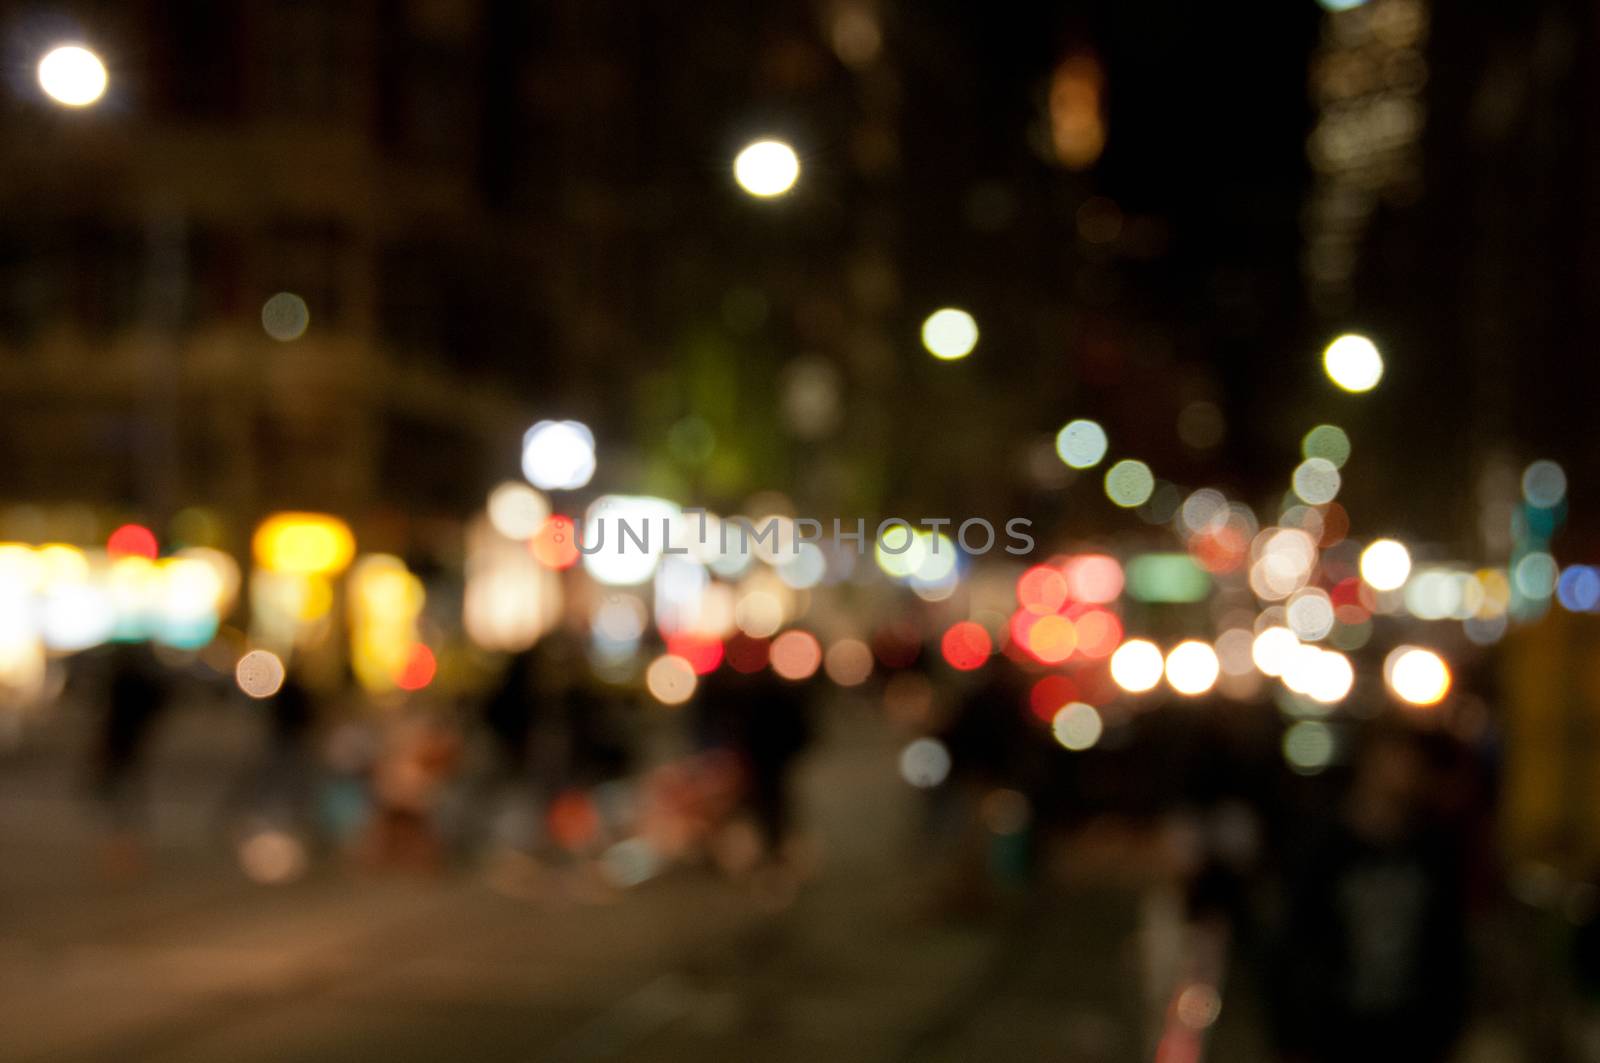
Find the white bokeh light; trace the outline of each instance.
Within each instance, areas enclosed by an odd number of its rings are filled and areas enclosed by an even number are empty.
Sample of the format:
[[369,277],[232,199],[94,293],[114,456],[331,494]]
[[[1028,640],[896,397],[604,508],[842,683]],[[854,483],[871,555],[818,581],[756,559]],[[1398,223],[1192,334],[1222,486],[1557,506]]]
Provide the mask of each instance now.
[[551,514],[549,504],[542,494],[522,483],[506,482],[499,485],[490,493],[487,503],[487,513],[491,524],[497,532],[510,539],[519,540],[529,539],[537,534]]
[[949,752],[943,743],[932,737],[922,737],[912,741],[902,750],[899,759],[899,770],[902,778],[912,786],[922,789],[930,789],[944,782],[950,771],[952,764]]
[[1146,640],[1135,639],[1125,643],[1116,650],[1110,661],[1110,671],[1113,681],[1124,690],[1131,693],[1140,693],[1152,690],[1159,682],[1164,672],[1164,660],[1160,649],[1153,643]]
[[1177,693],[1187,696],[1198,696],[1210,690],[1218,680],[1220,664],[1214,649],[1207,643],[1195,640],[1188,640],[1179,644],[1168,654],[1165,664],[1165,673],[1169,684]]
[[735,179],[744,191],[759,198],[771,198],[788,192],[797,181],[800,169],[799,159],[792,147],[779,140],[761,140],[746,146],[736,157],[734,165]]
[[1410,575],[1412,564],[1409,552],[1403,544],[1393,539],[1378,539],[1369,544],[1360,556],[1359,566],[1362,579],[1375,590],[1386,591],[1396,590],[1403,586]]
[[1335,385],[1348,392],[1361,393],[1369,391],[1379,383],[1384,373],[1383,359],[1375,344],[1365,336],[1349,333],[1337,337],[1325,349],[1323,359],[1325,372]]
[[51,50],[40,60],[37,71],[38,81],[44,92],[56,102],[72,107],[83,107],[94,103],[102,97],[108,85],[108,75],[105,65],[95,53],[80,45],[62,45]]
[[1097,710],[1086,703],[1073,701],[1057,711],[1052,720],[1052,732],[1057,742],[1066,749],[1076,751],[1088,750],[1097,743],[1103,732],[1103,722]]
[[655,575],[663,554],[669,547],[676,553],[684,549],[688,537],[680,508],[667,500],[645,496],[606,495],[599,498],[589,507],[581,529],[580,547],[584,569],[598,582],[616,587],[645,583]]
[[546,490],[572,490],[585,486],[592,477],[596,466],[594,436],[582,422],[570,421],[539,421],[524,434],[521,465],[524,475],[536,487]]

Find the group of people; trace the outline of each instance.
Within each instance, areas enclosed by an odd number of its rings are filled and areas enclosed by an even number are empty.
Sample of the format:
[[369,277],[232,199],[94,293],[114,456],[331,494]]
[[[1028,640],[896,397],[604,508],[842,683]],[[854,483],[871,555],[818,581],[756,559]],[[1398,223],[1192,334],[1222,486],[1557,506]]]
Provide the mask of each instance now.
[[[558,629],[527,650],[509,656],[479,699],[456,703],[421,695],[373,705],[345,688],[319,685],[293,662],[276,693],[250,702],[218,680],[211,692],[245,705],[262,720],[260,753],[244,766],[222,810],[225,831],[271,828],[302,838],[310,851],[343,848],[373,866],[430,869],[492,851],[515,851],[545,862],[595,858],[606,846],[647,831],[666,858],[697,858],[714,850],[721,827],[738,820],[759,840],[760,859],[779,860],[793,825],[790,787],[793,765],[811,738],[811,689],[764,672],[749,676],[725,667],[704,678],[695,701],[681,710],[664,709],[594,677],[581,633]],[[104,813],[111,864],[121,870],[138,866],[148,825],[147,775],[160,722],[171,704],[186,696],[205,696],[204,684],[176,672],[144,645],[126,643],[85,659],[80,693],[102,704],[89,783]],[[665,718],[674,734],[655,749],[642,748]]]

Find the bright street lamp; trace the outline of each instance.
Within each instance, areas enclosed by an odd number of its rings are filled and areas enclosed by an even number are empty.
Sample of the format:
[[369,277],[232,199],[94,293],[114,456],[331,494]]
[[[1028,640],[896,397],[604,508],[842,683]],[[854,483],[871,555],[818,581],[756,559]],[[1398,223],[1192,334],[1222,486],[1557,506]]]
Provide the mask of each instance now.
[[49,97],[63,105],[76,108],[91,105],[102,97],[108,85],[108,74],[104,63],[95,53],[79,44],[57,46],[43,56],[37,67],[39,85]]

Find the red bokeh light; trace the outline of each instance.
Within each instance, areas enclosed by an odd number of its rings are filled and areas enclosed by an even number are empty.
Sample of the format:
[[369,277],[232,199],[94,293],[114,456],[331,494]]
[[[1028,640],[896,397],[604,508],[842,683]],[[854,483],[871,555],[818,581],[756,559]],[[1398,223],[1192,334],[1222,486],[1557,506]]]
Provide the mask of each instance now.
[[569,850],[579,850],[585,848],[598,839],[602,825],[595,803],[581,790],[569,789],[557,795],[551,803],[547,818],[550,835],[559,845]]
[[666,638],[666,648],[668,653],[682,658],[688,662],[696,675],[705,675],[715,671],[724,658],[724,649],[721,640],[713,637],[681,633],[676,633]]
[[118,527],[108,538],[106,546],[107,552],[111,557],[140,556],[153,560],[157,558],[159,551],[158,541],[154,533],[148,528],[138,524],[129,523]]
[[1343,540],[1348,533],[1350,524],[1348,514],[1342,505],[1337,502],[1330,502],[1318,508],[1322,516],[1323,528],[1319,544],[1323,549],[1332,546]]
[[1070,596],[1076,601],[1094,603],[1104,603],[1114,601],[1121,593],[1124,583],[1124,575],[1121,565],[1111,556],[1100,554],[1088,554],[1074,557],[1068,560],[1063,568]]
[[976,670],[986,662],[992,651],[992,641],[987,631],[978,623],[971,621],[961,621],[951,626],[944,634],[941,640],[941,651],[944,658],[953,668],[964,671]]
[[1036,565],[1024,572],[1018,580],[1016,591],[1019,605],[1028,613],[1042,615],[1055,613],[1066,603],[1068,595],[1068,581],[1061,571],[1048,565]]
[[1034,717],[1047,724],[1052,722],[1057,712],[1068,703],[1079,699],[1078,685],[1069,676],[1051,673],[1036,681],[1030,691],[1029,706]]
[[765,668],[768,662],[769,653],[767,640],[739,634],[728,640],[725,650],[725,658],[728,664],[733,670],[742,674],[753,674]]
[[1360,591],[1361,581],[1353,576],[1339,581],[1330,589],[1329,594],[1332,603],[1335,607],[1344,606],[1359,606],[1361,602]]
[[549,517],[529,542],[529,548],[535,558],[549,569],[559,570],[569,569],[578,561],[580,554],[576,543],[575,524],[571,517],[559,514]]

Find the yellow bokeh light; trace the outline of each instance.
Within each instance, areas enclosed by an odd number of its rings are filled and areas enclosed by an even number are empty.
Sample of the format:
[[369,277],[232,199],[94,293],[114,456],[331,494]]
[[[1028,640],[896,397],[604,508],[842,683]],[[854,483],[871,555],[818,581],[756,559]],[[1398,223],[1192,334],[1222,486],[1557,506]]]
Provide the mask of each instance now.
[[1164,670],[1164,660],[1160,649],[1153,643],[1146,640],[1136,639],[1126,642],[1115,651],[1110,660],[1110,671],[1112,679],[1122,689],[1131,693],[1141,693],[1153,689],[1161,680]]
[[354,557],[355,541],[349,526],[338,518],[324,514],[284,512],[268,517],[257,529],[253,541],[255,557],[262,567],[275,572],[334,575],[345,569]]
[[[364,689],[375,694],[392,690],[415,653],[420,638],[416,623],[427,598],[424,586],[399,557],[385,554],[364,555],[354,566],[348,579],[351,667]],[[324,578],[309,577],[307,584],[328,584]]]
[[1328,376],[1340,389],[1353,393],[1368,392],[1377,385],[1384,372],[1383,360],[1375,344],[1365,336],[1350,333],[1338,336],[1326,348],[1323,355],[1323,365]]
[[1133,459],[1124,459],[1113,465],[1105,474],[1104,487],[1107,497],[1116,505],[1123,508],[1132,508],[1142,505],[1149,500],[1154,491],[1155,481],[1151,470],[1144,462]]
[[90,576],[90,566],[87,557],[80,548],[68,544],[48,543],[39,547],[36,554],[45,587],[86,582]]
[[44,566],[32,548],[24,543],[0,543],[0,588],[14,593],[32,592],[44,579]]
[[771,198],[788,192],[796,182],[800,171],[799,159],[792,147],[778,140],[761,140],[746,146],[736,157],[734,165],[735,180],[747,193],[760,198]]
[[51,50],[40,60],[37,70],[38,82],[45,93],[57,102],[70,107],[83,107],[94,103],[102,97],[108,85],[108,75],[105,65],[95,53],[80,45],[62,45]]
[[1410,575],[1412,563],[1408,549],[1401,543],[1392,539],[1378,539],[1369,544],[1360,556],[1359,566],[1362,579],[1375,590],[1382,591],[1396,590],[1403,586]]
[[895,523],[882,530],[874,549],[874,554],[877,564],[887,575],[899,579],[907,578],[917,573],[926,561],[930,540],[919,536],[905,523]]
[[975,319],[967,311],[947,307],[935,311],[924,321],[921,332],[922,342],[930,354],[941,360],[958,360],[970,354],[978,342],[979,332]]
[[1451,674],[1448,666],[1438,654],[1430,650],[1411,646],[1400,646],[1391,652],[1385,662],[1385,679],[1392,693],[1401,700],[1415,706],[1425,707],[1437,704],[1448,694],[1451,684]]

